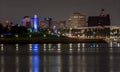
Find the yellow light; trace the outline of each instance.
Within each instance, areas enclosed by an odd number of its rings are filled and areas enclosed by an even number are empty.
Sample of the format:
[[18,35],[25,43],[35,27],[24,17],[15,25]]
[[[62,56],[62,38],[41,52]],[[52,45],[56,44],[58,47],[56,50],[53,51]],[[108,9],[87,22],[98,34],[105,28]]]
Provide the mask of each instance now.
[[18,37],[18,35],[15,35],[15,37]]
[[44,51],[46,51],[46,44],[44,44]]
[[5,45],[1,44],[1,51],[5,50],[4,49],[3,45],[4,46]]
[[1,35],[1,37],[4,37],[4,35]]
[[29,49],[31,52],[32,48],[32,44],[29,44]]
[[70,43],[69,45],[70,49],[69,47],[70,52],[72,52],[72,43]]
[[30,39],[32,35],[29,35]]
[[58,47],[58,52],[61,52],[61,44],[59,42]]
[[46,37],[45,33],[44,35],[44,39]]
[[61,32],[58,32],[58,34],[61,34]]
[[18,51],[19,50],[18,45],[17,43],[16,45],[16,51]]
[[48,44],[49,50],[51,50],[51,44]]

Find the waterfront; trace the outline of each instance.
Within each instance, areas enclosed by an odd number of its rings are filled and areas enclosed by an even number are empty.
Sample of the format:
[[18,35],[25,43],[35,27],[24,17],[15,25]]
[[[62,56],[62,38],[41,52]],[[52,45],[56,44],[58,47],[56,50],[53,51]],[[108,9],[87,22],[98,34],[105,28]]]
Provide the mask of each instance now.
[[56,44],[0,44],[0,72],[119,72],[120,70],[120,57],[119,59],[120,51],[120,43],[82,43],[75,43],[63,44],[60,43]]

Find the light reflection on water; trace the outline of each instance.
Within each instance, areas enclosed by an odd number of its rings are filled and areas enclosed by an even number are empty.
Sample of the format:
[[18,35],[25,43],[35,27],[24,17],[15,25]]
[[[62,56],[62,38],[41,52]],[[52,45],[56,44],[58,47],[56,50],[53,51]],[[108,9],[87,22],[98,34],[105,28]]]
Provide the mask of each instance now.
[[1,56],[1,72],[4,72],[4,56]]
[[120,43],[112,43],[108,44],[100,43],[81,43],[71,44],[73,43],[67,44],[63,44],[60,43],[56,44],[0,44],[0,72],[103,72],[101,71],[110,72],[116,72],[120,71],[120,60],[119,56],[120,52]]
[[19,72],[19,58],[20,57],[16,56],[16,72]]
[[32,56],[32,72],[39,72],[40,70],[39,71],[40,67],[40,60],[38,54],[38,49],[39,51],[38,44],[33,44],[32,51],[33,54],[36,54]]
[[38,69],[42,68],[40,66],[40,60],[38,55],[34,55],[36,56],[32,56],[32,72],[39,72],[40,70]]

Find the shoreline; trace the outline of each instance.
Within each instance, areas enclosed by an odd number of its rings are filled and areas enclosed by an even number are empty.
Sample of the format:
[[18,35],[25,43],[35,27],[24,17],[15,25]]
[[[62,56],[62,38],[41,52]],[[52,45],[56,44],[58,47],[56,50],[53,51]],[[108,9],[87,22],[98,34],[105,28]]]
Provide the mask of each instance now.
[[48,38],[34,39],[29,38],[25,39],[22,39],[19,38],[15,39],[0,39],[0,44],[10,44],[21,43],[19,44],[27,43],[25,44],[30,43],[34,43],[32,44],[37,43],[107,43],[105,40],[101,39],[80,39],[66,38]]

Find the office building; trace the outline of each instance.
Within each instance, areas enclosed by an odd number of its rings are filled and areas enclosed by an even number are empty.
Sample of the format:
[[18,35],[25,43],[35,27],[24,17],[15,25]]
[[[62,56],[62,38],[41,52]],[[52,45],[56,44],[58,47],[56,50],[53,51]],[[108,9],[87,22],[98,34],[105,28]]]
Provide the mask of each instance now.
[[49,29],[50,28],[52,24],[52,18],[44,18],[44,22],[45,20],[48,24]]
[[38,27],[43,28],[49,28],[49,22],[47,21],[40,21],[40,23]]
[[69,27],[75,29],[76,28],[83,27],[87,26],[86,17],[86,16],[80,13],[74,13],[70,16],[69,21]]
[[66,29],[67,28],[66,25],[66,21],[59,21],[59,25],[58,29]]
[[109,26],[110,24],[110,19],[109,15],[108,15],[104,17],[100,16],[89,16],[88,19],[88,26]]
[[99,16],[89,16],[88,19],[88,26],[109,26],[110,24],[110,15],[105,12],[104,9],[102,9]]
[[24,16],[22,23],[23,26],[28,27],[32,27],[32,24],[30,16]]

